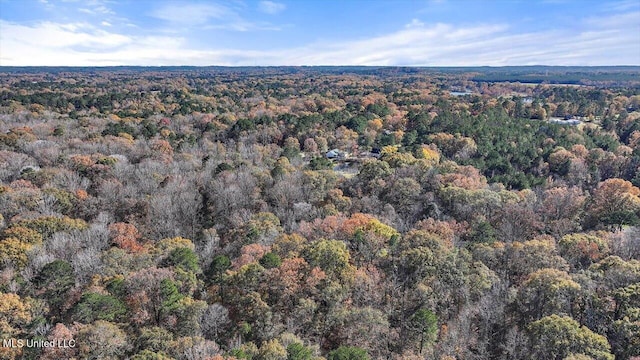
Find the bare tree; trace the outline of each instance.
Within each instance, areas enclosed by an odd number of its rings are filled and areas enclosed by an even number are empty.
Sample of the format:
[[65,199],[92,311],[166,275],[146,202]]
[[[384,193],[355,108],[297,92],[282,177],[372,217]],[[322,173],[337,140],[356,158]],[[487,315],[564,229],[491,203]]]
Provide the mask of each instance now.
[[230,324],[229,313],[225,307],[217,303],[215,304],[209,305],[202,315],[200,321],[200,326],[203,332],[204,336],[208,339],[216,341],[219,339],[219,335],[224,334],[228,325]]

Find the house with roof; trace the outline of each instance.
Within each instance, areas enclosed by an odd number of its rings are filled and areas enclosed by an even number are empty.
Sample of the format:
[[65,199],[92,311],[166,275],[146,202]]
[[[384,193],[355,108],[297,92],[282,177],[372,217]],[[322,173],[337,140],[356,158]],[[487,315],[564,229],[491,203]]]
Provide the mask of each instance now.
[[348,157],[348,153],[344,151],[337,149],[333,149],[326,152],[325,157],[328,159],[335,159],[340,160],[345,159]]

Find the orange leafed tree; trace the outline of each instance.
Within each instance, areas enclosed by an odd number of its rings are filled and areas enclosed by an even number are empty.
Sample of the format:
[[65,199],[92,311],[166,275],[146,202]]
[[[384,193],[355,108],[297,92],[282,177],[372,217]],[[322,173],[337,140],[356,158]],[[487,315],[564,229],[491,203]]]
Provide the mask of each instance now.
[[109,226],[110,235],[112,239],[113,244],[123,249],[133,253],[139,253],[143,251],[144,247],[139,243],[140,235],[137,229],[134,225],[126,223],[118,222],[120,223],[115,223]]
[[251,263],[258,260],[265,254],[269,251],[269,247],[258,244],[250,244],[242,247],[240,257],[236,259],[233,263],[233,268],[238,269],[244,265]]
[[599,183],[597,188],[593,191],[592,202],[589,211],[592,222],[607,226],[616,226],[619,228],[626,224],[635,224],[639,222],[640,206],[640,189],[634,186],[628,181],[616,178],[612,178]]

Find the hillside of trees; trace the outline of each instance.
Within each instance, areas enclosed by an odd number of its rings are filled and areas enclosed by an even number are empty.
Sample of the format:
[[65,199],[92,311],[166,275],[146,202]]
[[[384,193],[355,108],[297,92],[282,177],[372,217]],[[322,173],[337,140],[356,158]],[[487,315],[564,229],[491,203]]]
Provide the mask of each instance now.
[[637,68],[519,69],[303,68],[0,68],[0,339],[73,340],[73,347],[0,347],[0,359],[247,359],[256,360],[477,359],[624,360],[640,355],[640,89]]

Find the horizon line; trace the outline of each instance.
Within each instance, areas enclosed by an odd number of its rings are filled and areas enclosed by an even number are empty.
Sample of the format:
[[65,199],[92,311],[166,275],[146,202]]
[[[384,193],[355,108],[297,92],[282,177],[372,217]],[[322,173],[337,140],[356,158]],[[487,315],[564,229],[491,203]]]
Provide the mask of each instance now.
[[632,65],[627,64],[613,65],[547,65],[543,64],[527,65],[478,65],[456,66],[426,65],[128,65],[123,65],[0,65],[0,69],[5,68],[120,68],[124,67],[131,68],[173,68],[177,67],[186,68],[340,68],[344,67],[359,68],[447,68],[456,68],[460,69],[469,68],[521,68],[538,67],[561,68],[618,68],[622,67],[631,68],[640,68],[640,64]]

